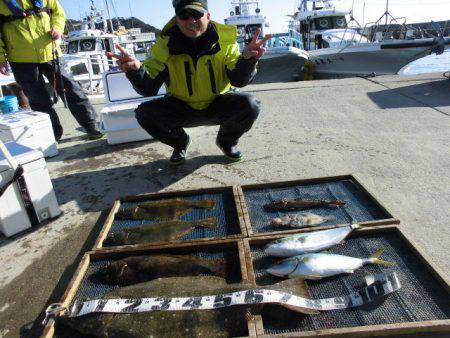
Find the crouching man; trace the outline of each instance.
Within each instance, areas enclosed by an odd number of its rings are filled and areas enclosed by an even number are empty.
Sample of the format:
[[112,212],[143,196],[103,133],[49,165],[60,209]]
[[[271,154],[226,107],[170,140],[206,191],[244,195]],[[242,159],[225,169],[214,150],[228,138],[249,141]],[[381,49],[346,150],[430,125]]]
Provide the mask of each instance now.
[[109,53],[108,56],[116,58],[119,66],[126,74],[136,90],[143,96],[155,96],[164,83],[169,91],[165,97],[141,104],[136,111],[136,117],[140,125],[154,138],[172,147],[173,151],[170,162],[174,164],[182,164],[186,159],[187,151],[191,141],[189,136],[183,128],[210,125],[221,125],[215,142],[228,159],[236,162],[242,160],[242,154],[237,148],[238,141],[243,134],[250,130],[259,113],[259,105],[250,93],[238,93],[230,91],[231,87],[244,87],[251,81],[256,73],[256,64],[265,52],[263,46],[270,36],[258,41],[260,33],[256,33],[253,39],[240,54],[237,42],[236,27],[224,25],[211,21],[207,6],[207,0],[190,1],[186,0],[173,0],[176,15],[163,29],[154,46],[148,59],[142,65],[138,60],[131,58],[127,52],[118,46],[122,53],[120,56]]

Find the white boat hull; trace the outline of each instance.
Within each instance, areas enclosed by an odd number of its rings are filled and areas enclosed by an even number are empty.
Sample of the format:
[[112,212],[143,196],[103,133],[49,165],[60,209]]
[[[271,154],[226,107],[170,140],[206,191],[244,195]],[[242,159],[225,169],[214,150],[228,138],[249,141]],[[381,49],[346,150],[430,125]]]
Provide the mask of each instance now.
[[[397,74],[404,67],[408,64],[431,53],[434,45],[431,43],[433,39],[411,40],[406,40],[369,44],[362,44],[339,49],[333,49],[329,48],[311,51],[309,60],[315,63],[315,74],[322,75],[353,76],[382,75]],[[450,40],[446,40],[447,48]]]

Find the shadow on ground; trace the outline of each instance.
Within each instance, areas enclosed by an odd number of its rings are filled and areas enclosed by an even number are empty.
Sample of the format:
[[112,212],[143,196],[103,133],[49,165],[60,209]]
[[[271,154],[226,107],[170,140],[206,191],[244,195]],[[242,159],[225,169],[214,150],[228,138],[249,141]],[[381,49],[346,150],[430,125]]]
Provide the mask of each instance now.
[[[450,107],[450,95],[448,95],[450,88],[450,81],[446,80],[434,81],[407,86],[368,93],[369,98],[382,109],[387,109],[404,108],[428,106],[433,108],[446,107]],[[394,91],[404,97],[404,99],[399,99],[399,95],[392,95]]]
[[194,172],[203,166],[214,163],[219,164],[229,164],[223,156],[200,156],[198,157],[190,158],[186,163],[180,166],[172,166],[167,159],[153,161],[146,164],[91,171],[80,172],[57,178],[53,180],[54,189],[60,205],[75,201],[79,209],[84,212],[90,212],[101,211],[111,206],[118,198],[127,196],[155,192],[159,191],[181,180]]
[[[45,309],[52,304],[60,301],[79,265],[85,253],[92,249],[99,234],[105,222],[110,210],[105,210],[100,216],[89,234],[77,256],[72,260],[72,264],[68,265],[62,274],[59,280],[42,309],[39,316],[33,321],[21,327],[20,334],[21,337],[39,337],[41,334],[43,329],[42,322],[45,316],[44,315]],[[52,259],[56,259],[55,255],[62,249],[55,247],[41,261],[35,264],[41,264],[41,262],[47,262],[44,264],[57,264],[57,262],[51,262]],[[71,237],[80,235],[75,230],[71,236]],[[34,279],[44,278],[42,276],[35,276]],[[57,245],[65,245],[64,243],[60,243]]]

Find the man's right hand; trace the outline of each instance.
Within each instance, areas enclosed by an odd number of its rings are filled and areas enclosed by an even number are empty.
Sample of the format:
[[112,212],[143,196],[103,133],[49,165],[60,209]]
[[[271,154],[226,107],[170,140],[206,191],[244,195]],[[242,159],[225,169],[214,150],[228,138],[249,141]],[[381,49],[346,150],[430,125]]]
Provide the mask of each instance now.
[[10,75],[8,69],[8,63],[6,62],[0,62],[0,73],[6,76],[9,76]]
[[134,70],[139,70],[141,66],[141,62],[139,60],[132,58],[128,52],[123,48],[120,45],[116,44],[116,48],[121,52],[121,55],[118,55],[111,52],[106,52],[106,56],[109,57],[113,58],[117,60],[116,62],[120,69],[124,72],[126,72]]

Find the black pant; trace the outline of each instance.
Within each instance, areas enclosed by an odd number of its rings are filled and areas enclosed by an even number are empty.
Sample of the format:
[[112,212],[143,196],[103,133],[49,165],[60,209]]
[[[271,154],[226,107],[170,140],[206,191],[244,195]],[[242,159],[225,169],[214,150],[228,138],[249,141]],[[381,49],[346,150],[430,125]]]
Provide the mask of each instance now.
[[[58,129],[62,128],[57,114],[53,106],[53,100],[45,85],[44,75],[53,87],[53,72],[51,62],[43,63],[15,63],[11,62],[11,67],[17,82],[22,88],[29,100],[30,106],[33,110],[48,113],[50,116],[55,134]],[[72,114],[80,125],[86,128],[90,128],[94,127],[95,111],[82,89],[71,77],[62,74],[62,80],[66,95],[68,107]],[[59,76],[56,76],[57,84],[57,91],[60,97],[63,97],[62,89]]]
[[136,118],[140,125],[154,138],[174,148],[180,148],[185,146],[188,136],[182,127],[194,127],[206,125],[220,125],[217,141],[223,146],[232,146],[237,145],[239,139],[245,132],[249,131],[259,114],[260,108],[259,103],[250,93],[230,93],[219,95],[206,109],[198,110],[192,108],[185,102],[170,96],[168,96],[151,101],[142,103],[136,110]]

